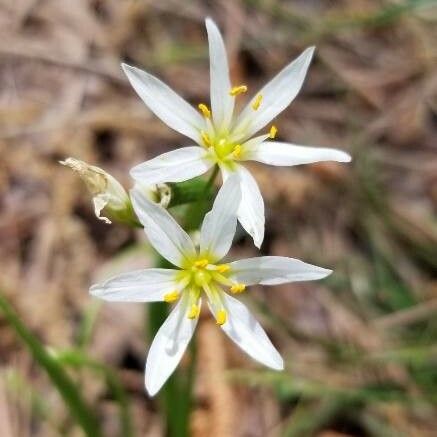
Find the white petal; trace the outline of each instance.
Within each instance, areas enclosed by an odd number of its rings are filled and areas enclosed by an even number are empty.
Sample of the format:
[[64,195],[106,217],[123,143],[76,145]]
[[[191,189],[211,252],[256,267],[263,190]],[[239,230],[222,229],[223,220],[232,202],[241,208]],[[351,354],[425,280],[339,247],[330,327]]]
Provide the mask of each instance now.
[[267,256],[265,257],[259,257],[240,260],[231,263],[232,278],[238,282],[248,285],[258,284],[271,285],[300,281],[305,281],[321,279],[332,273],[330,270],[306,263],[297,259],[275,256]]
[[206,18],[206,25],[208,36],[210,64],[210,88],[212,113],[215,126],[219,129],[227,126],[231,121],[234,105],[234,98],[229,93],[231,89],[231,84],[229,74],[229,70],[225,46],[219,30],[214,22],[210,18]]
[[108,224],[112,224],[110,219],[106,217],[101,215],[102,210],[105,208],[109,201],[109,195],[106,193],[102,193],[94,196],[92,200],[93,200],[95,214],[98,219],[103,221]]
[[165,209],[146,198],[140,191],[133,189],[131,192],[131,198],[134,209],[140,221],[144,225],[144,230],[152,246],[165,258],[176,266],[181,267],[186,263],[187,259],[195,256],[196,252],[192,241],[188,235]]
[[243,227],[253,238],[255,246],[259,248],[263,242],[264,236],[265,219],[264,210],[264,203],[258,186],[255,180],[248,170],[242,166],[238,165],[236,168],[240,178],[241,196],[241,200],[238,212],[238,219]]
[[149,350],[146,364],[145,375],[145,386],[150,396],[154,396],[159,390],[173,372],[180,361],[194,332],[197,323],[197,319],[189,319],[186,314],[186,302],[181,299],[159,330],[156,335]]
[[111,278],[102,283],[93,285],[90,289],[90,294],[94,296],[108,301],[129,302],[144,302],[163,301],[164,295],[175,290],[177,285],[175,278],[177,271],[170,269],[150,268],[152,269],[139,270],[121,274]]
[[206,214],[202,225],[200,239],[200,253],[214,256],[214,259],[209,261],[217,261],[224,257],[228,252],[231,246],[235,233],[237,221],[237,212],[241,198],[240,181],[237,175],[233,175],[228,178],[219,191],[216,197],[211,211]]
[[214,164],[211,160],[207,159],[208,154],[206,150],[197,146],[191,146],[178,149],[165,153],[132,168],[130,172],[131,176],[136,180],[147,185],[168,182],[179,182],[188,180],[204,173]]
[[254,146],[253,148],[246,148],[244,157],[248,160],[253,160],[267,164],[278,166],[290,166],[313,163],[323,161],[351,162],[351,158],[349,154],[338,149],[304,146],[278,142],[269,141]]
[[[302,87],[306,73],[314,51],[314,47],[310,47],[303,52],[300,56],[288,65],[281,71],[256,94],[242,112],[239,117],[236,124],[235,131],[243,133],[246,139],[261,129],[266,125],[289,105],[294,99]],[[262,96],[262,101],[260,107],[255,111],[252,107],[253,102],[260,93]]]
[[187,102],[164,83],[152,75],[139,69],[122,63],[122,67],[134,89],[151,111],[171,128],[190,138],[199,144],[201,140],[199,131],[205,127],[204,121],[200,114]]
[[228,319],[221,327],[226,334],[244,351],[255,360],[275,370],[283,370],[284,367],[282,358],[267,336],[264,330],[261,326],[245,306],[235,298],[223,293],[224,304],[228,312]]

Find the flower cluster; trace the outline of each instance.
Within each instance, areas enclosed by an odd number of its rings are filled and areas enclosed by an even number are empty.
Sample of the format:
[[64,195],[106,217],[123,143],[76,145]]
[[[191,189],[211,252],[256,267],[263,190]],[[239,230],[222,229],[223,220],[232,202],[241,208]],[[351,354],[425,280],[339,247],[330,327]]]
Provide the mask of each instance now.
[[[105,205],[116,209],[122,203],[131,205],[151,244],[161,256],[174,265],[174,269],[153,268],[121,274],[90,288],[92,295],[108,301],[141,302],[163,301],[175,304],[174,308],[158,332],[150,348],[146,364],[145,385],[150,395],[156,394],[177,366],[194,332],[204,298],[219,327],[242,349],[254,359],[275,370],[283,370],[283,360],[260,325],[244,305],[232,296],[244,292],[251,284],[274,285],[298,281],[322,279],[332,272],[293,258],[270,256],[259,257],[230,262],[222,262],[230,249],[238,220],[259,249],[264,237],[264,203],[256,182],[243,163],[252,160],[277,166],[289,166],[324,161],[348,162],[352,158],[346,153],[336,149],[303,146],[275,141],[278,129],[272,124],[265,134],[255,135],[292,102],[301,88],[315,48],[308,48],[251,98],[239,114],[234,110],[236,99],[249,90],[245,84],[231,84],[225,48],[220,32],[212,20],[206,19],[210,56],[211,104],[199,103],[198,111],[157,78],[139,69],[123,64],[123,68],[135,90],[154,114],[172,128],[191,139],[196,144],[166,153],[134,167],[130,172],[136,182],[129,196],[114,179],[90,166],[81,174],[90,186],[87,176],[92,175],[94,200],[97,216]],[[213,167],[219,167],[223,182],[211,209],[205,216],[200,231],[200,241],[197,246],[165,208],[165,204],[158,204],[145,187],[155,187],[165,183],[180,183],[205,173]],[[67,159],[66,164],[79,171]]]

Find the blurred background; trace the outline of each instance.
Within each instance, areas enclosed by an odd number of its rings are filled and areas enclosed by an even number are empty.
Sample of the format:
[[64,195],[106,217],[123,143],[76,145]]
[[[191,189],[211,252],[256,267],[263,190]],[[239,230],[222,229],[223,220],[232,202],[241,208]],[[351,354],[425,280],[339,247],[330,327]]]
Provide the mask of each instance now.
[[[187,435],[183,428],[168,428],[168,414],[187,404],[188,436],[437,436],[437,221],[437,3],[423,0],[241,0],[235,1],[1,0],[0,11],[0,436],[80,436],[85,428],[92,436],[135,436]],[[308,46],[317,45],[317,51],[301,94],[276,120],[280,140],[301,144],[337,147],[350,151],[355,161],[349,165],[328,163],[290,168],[251,165],[266,202],[267,232],[262,253],[300,258],[336,271],[328,280],[265,288],[253,288],[241,298],[253,309],[287,362],[284,373],[271,372],[250,361],[221,332],[210,317],[202,318],[194,339],[197,357],[192,399],[149,399],[143,391],[143,369],[148,345],[147,312],[142,304],[100,304],[87,294],[91,283],[116,273],[154,265],[155,259],[140,230],[99,222],[93,214],[89,196],[80,179],[57,161],[70,155],[103,168],[130,188],[129,169],[135,164],[190,142],[154,117],[130,87],[119,66],[122,60],[158,75],[193,104],[209,101],[209,75],[206,32],[203,19],[212,15],[225,35],[234,84],[246,83],[253,92]],[[230,257],[257,255],[250,240],[241,234]],[[86,411],[92,412],[97,424],[84,427]],[[191,364],[189,352],[181,364],[181,372]]]

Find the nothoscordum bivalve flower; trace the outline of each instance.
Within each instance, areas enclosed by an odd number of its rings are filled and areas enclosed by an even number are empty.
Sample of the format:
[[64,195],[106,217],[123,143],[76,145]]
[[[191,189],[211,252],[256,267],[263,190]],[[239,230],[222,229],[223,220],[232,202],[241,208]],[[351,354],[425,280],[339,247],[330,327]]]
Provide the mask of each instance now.
[[159,330],[150,348],[146,364],[145,379],[146,388],[150,395],[156,394],[177,366],[193,334],[201,309],[202,297],[206,298],[209,307],[219,326],[241,349],[254,359],[275,370],[283,370],[283,360],[260,325],[244,305],[230,295],[242,293],[248,286],[256,284],[273,285],[297,281],[320,279],[329,275],[331,271],[290,258],[274,256],[252,258],[226,263],[220,262],[230,249],[236,228],[238,206],[242,192],[233,174],[224,184],[216,198],[211,211],[206,215],[201,227],[199,248],[195,247],[191,239],[166,210],[150,201],[135,189],[130,192],[134,208],[150,242],[161,255],[178,268],[172,269],[154,268],[125,273],[91,287],[90,294],[108,301],[139,302],[163,301],[176,303],[175,307]]
[[189,138],[197,144],[168,152],[135,167],[130,171],[133,178],[148,184],[164,182],[180,182],[205,173],[215,164],[219,165],[224,180],[232,173],[239,174],[238,182],[241,186],[241,202],[237,217],[244,228],[253,238],[256,246],[260,247],[264,237],[264,203],[256,182],[250,173],[241,163],[252,160],[276,166],[290,166],[325,161],[350,162],[351,158],[347,153],[335,149],[303,146],[275,141],[278,129],[272,124],[263,135],[253,136],[267,125],[292,102],[301,88],[314,51],[313,47],[308,48],[295,60],[288,65],[258,92],[252,96],[242,111],[238,115],[234,111],[235,99],[248,91],[248,86],[231,84],[225,46],[218,28],[211,19],[205,19],[209,42],[210,64],[210,91],[211,107],[204,103],[200,103],[197,110],[157,78],[137,68],[124,64],[122,66],[132,86],[152,112],[170,127]]
[[[95,214],[98,218],[108,224],[112,221],[107,217],[101,215],[103,210],[111,219],[129,223],[137,222],[132,207],[130,199],[126,191],[116,179],[105,171],[98,167],[90,165],[80,160],[70,157],[59,163],[70,168],[79,175],[86,185],[93,198]],[[134,185],[145,194],[149,199],[159,203],[165,207],[168,205],[171,195],[169,187],[164,184],[149,186],[138,182]]]

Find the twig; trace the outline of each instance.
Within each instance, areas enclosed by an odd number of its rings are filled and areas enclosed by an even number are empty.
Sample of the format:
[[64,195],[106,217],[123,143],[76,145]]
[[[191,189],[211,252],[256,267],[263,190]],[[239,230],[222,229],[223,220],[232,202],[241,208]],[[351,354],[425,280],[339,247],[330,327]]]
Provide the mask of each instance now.
[[437,299],[433,299],[428,301],[420,303],[413,307],[404,310],[398,311],[389,315],[381,317],[373,322],[376,328],[382,330],[395,327],[407,325],[420,321],[429,317],[433,315],[433,313],[437,312]]

